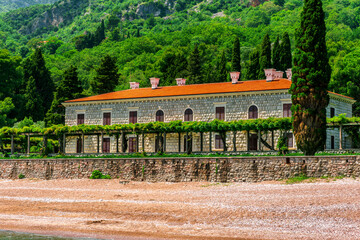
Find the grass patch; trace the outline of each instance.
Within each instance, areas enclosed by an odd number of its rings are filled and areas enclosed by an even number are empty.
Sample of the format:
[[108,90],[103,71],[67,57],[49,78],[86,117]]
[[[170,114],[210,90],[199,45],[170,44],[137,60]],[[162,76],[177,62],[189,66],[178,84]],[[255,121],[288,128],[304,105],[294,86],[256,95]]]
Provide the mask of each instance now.
[[293,184],[302,182],[308,179],[311,179],[307,176],[308,175],[302,174],[301,175],[290,178],[286,180],[286,184]]

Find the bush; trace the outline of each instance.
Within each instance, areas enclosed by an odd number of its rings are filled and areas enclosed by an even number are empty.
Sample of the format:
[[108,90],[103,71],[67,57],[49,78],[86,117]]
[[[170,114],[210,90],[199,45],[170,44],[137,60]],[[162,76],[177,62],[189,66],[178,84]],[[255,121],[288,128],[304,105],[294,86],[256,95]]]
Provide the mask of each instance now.
[[90,178],[91,179],[111,179],[111,176],[109,175],[103,175],[100,170],[94,170],[91,175]]
[[25,177],[25,175],[21,174],[20,173],[18,177],[20,178],[18,179],[24,179]]

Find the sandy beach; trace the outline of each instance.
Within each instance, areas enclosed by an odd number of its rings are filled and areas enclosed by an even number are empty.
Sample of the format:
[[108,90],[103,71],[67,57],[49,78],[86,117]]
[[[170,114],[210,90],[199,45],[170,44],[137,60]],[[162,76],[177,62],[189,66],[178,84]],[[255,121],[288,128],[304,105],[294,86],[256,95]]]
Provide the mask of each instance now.
[[70,237],[89,237],[101,239],[348,239],[360,239],[360,179],[323,180],[312,183],[306,183],[287,185],[282,182],[218,184],[214,183],[155,183],[133,182],[126,184],[119,184],[119,180],[48,180],[25,179],[21,180],[0,180],[0,229]]

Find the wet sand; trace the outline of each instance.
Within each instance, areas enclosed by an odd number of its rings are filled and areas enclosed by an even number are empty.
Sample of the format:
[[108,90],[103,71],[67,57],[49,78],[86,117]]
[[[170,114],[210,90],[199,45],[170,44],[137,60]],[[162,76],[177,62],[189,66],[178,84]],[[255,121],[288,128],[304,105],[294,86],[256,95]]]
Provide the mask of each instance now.
[[0,180],[0,229],[68,237],[88,237],[102,239],[297,239],[360,239],[360,179],[324,180],[314,183],[306,183],[287,185],[282,182],[219,184],[209,183],[154,183],[132,182],[128,184],[119,184],[119,180],[48,180],[25,179],[21,180]]

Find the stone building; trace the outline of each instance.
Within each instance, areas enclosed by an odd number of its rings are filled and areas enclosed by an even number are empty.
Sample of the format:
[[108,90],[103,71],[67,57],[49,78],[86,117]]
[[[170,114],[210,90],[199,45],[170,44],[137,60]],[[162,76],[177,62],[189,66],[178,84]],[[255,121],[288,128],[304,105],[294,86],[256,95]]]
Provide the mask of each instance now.
[[[176,79],[178,86],[171,86],[159,87],[159,79],[155,78],[150,79],[152,88],[140,88],[138,83],[130,83],[131,89],[72,100],[62,103],[66,108],[65,125],[72,126],[81,124],[96,125],[105,125],[135,123],[144,123],[158,121],[168,122],[176,120],[189,121],[211,121],[217,118],[226,121],[245,119],[291,117],[291,97],[289,90],[291,83],[291,71],[287,71],[288,79],[282,78],[283,73],[272,69],[265,70],[267,80],[238,81],[239,73],[231,73],[232,82],[186,85],[186,79]],[[222,151],[224,146],[219,133],[194,133],[190,136],[185,134],[172,133],[166,135],[166,152],[186,152],[190,147],[193,152],[201,151]],[[287,134],[289,149],[297,149],[292,132],[282,133],[278,131],[272,134],[251,132],[236,132],[236,151],[255,151],[260,150],[267,151],[275,148],[280,134]],[[99,152],[99,144],[103,153],[114,153],[119,151],[122,139],[117,139],[113,136],[102,135],[100,140],[98,136],[86,136],[81,138],[77,136],[68,136],[66,140],[66,153],[73,153],[79,152],[87,153],[94,153]],[[128,145],[126,152],[158,152],[160,137],[155,134],[149,134],[137,136],[129,134],[125,137]],[[327,117],[333,117],[345,112],[347,117],[352,117],[352,105],[355,101],[351,98],[334,93],[329,92],[330,102],[327,108]],[[335,129],[327,129],[326,149],[339,149],[339,131]],[[234,133],[228,132],[226,140],[229,152],[234,150],[232,139]],[[350,147],[351,143],[345,135],[341,146]]]

